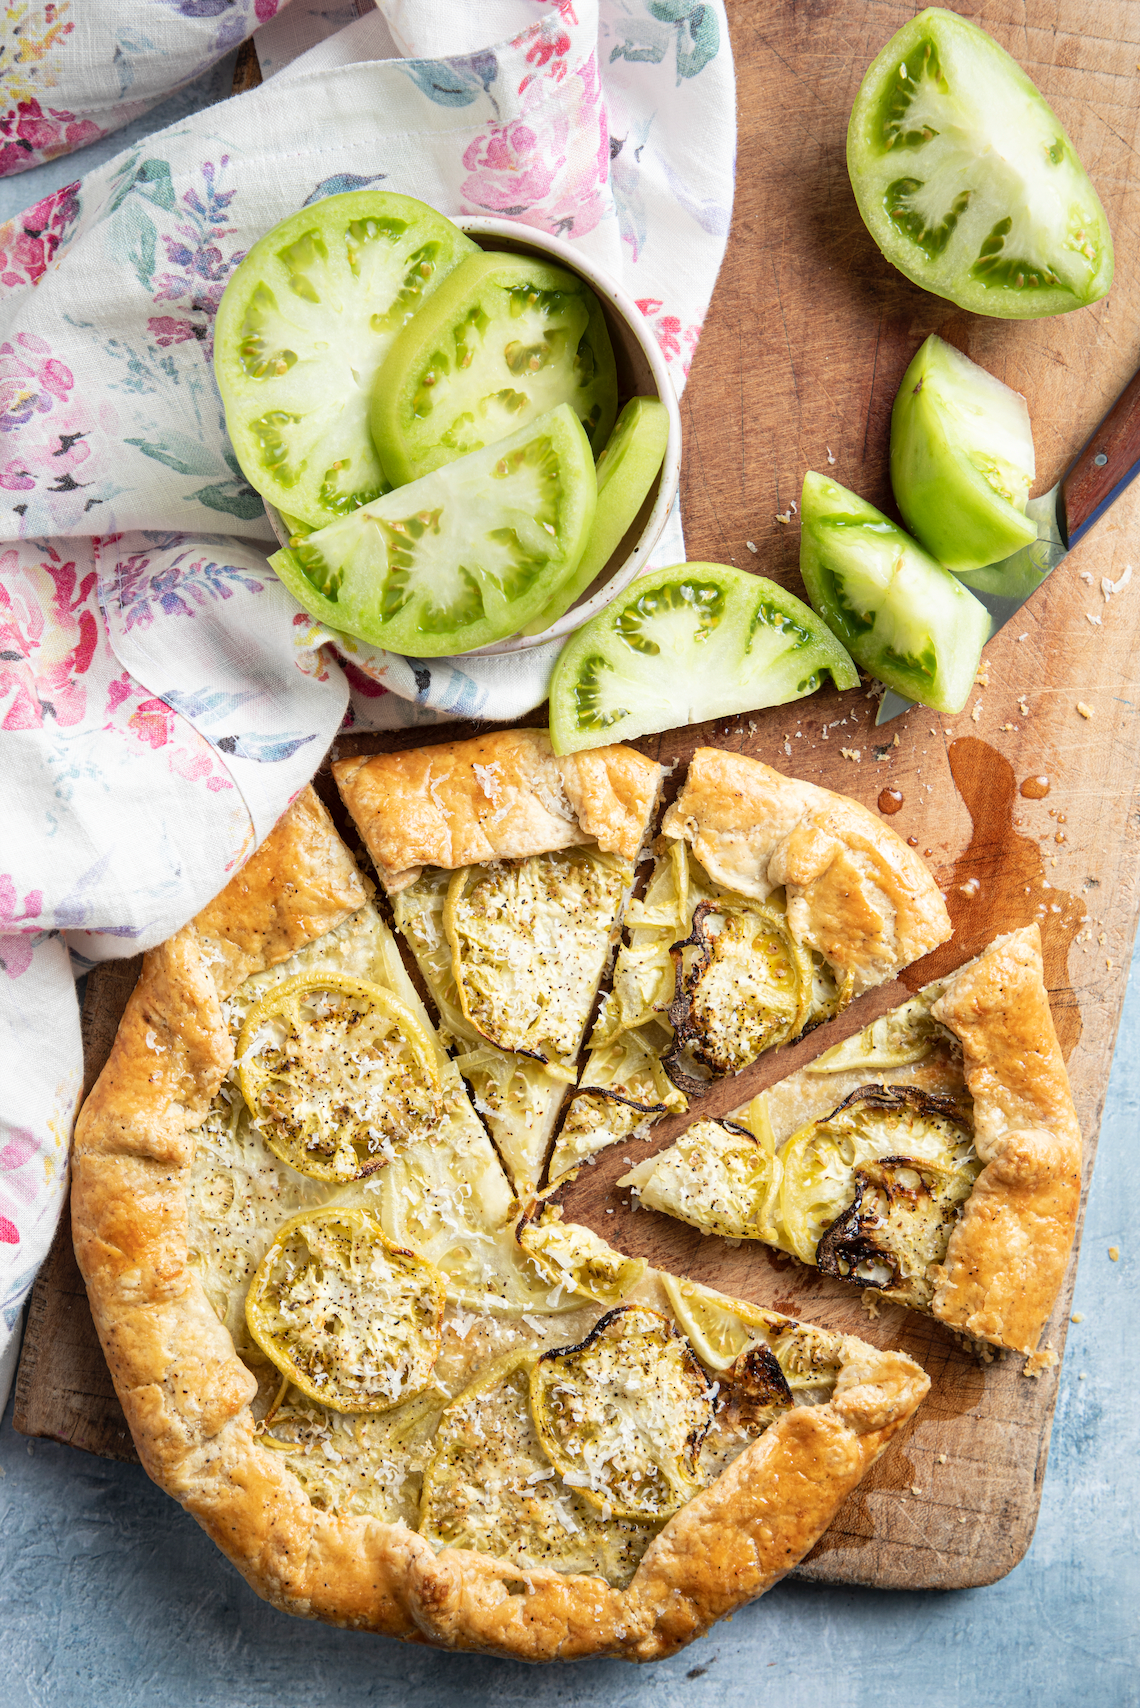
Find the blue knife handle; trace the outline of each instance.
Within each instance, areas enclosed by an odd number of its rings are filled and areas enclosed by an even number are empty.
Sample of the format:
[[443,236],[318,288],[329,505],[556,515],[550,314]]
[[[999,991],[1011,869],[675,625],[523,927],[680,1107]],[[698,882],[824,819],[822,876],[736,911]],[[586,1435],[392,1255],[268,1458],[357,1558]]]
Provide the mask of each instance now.
[[1140,376],[1138,372],[1089,439],[1062,479],[1058,499],[1058,518],[1066,546],[1072,549],[1140,472]]

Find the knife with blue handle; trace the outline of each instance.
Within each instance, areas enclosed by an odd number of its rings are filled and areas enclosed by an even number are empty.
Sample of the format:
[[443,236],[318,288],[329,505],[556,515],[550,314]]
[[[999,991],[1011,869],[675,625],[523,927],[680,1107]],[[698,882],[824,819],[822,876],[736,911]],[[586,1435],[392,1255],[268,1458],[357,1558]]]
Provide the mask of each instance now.
[[[1025,513],[1038,527],[1038,539],[999,563],[957,576],[991,613],[991,636],[1007,623],[1140,472],[1140,376],[1138,372],[1056,485],[1047,494],[1029,500]],[[888,689],[882,699],[875,724],[882,725],[909,709],[915,703]]]

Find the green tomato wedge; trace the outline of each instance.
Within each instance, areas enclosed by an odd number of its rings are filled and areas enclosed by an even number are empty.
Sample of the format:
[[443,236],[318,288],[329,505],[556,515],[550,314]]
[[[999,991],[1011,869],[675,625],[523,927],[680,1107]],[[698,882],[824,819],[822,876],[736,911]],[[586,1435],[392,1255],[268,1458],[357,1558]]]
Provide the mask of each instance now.
[[963,708],[973,685],[982,648],[990,633],[990,614],[971,593],[908,535],[864,499],[811,470],[805,476],[801,504],[801,573],[812,605],[860,666],[904,697],[953,715]]
[[597,297],[581,279],[561,268],[524,257],[480,252],[465,262],[395,340],[374,383],[370,429],[385,472],[393,486],[414,480],[450,461],[511,434],[541,414],[565,402],[575,408],[596,455],[606,443],[617,411],[617,382],[613,352]]
[[557,755],[791,701],[815,692],[825,671],[840,690],[857,686],[859,676],[849,656],[806,604],[768,579],[719,564],[691,563],[649,572],[569,638],[555,664],[550,690],[550,734]]
[[572,408],[563,404],[513,435],[387,494],[270,557],[270,565],[301,604],[319,620],[386,649],[413,656],[432,657],[472,650],[515,633],[574,571],[589,533],[597,500],[592,450]]
[[287,218],[256,243],[231,277],[217,313],[214,366],[230,436],[240,467],[254,489],[279,509],[318,529],[383,493],[389,487],[372,443],[368,420],[373,381],[386,352],[404,323],[476,246],[449,221],[418,200],[393,193],[362,191],[328,197]]
[[608,563],[638,515],[664,459],[668,438],[668,411],[657,397],[637,397],[627,402],[596,464],[598,502],[593,527],[577,570],[552,601],[525,629],[526,634],[540,633],[574,604]]
[[847,138],[848,169],[862,217],[884,256],[915,283],[976,313],[1005,318],[1033,318],[1069,311],[1104,297],[1113,278],[1113,246],[1102,204],[1058,119],[1024,71],[986,32],[952,12],[933,7],[920,13],[891,38],[866,72],[852,111]]
[[1037,528],[1024,513],[1035,474],[1035,456],[1028,411],[1024,398],[934,334],[923,343],[904,375],[892,412],[890,466],[895,498],[907,527],[929,552],[956,575],[994,565],[1037,538]]

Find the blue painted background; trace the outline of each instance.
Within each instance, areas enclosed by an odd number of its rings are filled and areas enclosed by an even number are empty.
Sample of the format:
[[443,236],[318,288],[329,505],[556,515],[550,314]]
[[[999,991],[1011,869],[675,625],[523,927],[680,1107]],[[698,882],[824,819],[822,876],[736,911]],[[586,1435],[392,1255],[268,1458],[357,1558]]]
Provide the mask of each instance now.
[[[787,1583],[671,1661],[640,1670],[620,1662],[595,1662],[541,1670],[503,1661],[447,1655],[286,1618],[263,1605],[190,1519],[137,1469],[15,1434],[9,1409],[0,1428],[0,1708],[330,1708],[359,1703],[405,1708],[572,1704],[580,1708],[744,1708],[761,1702],[787,1708],[1063,1708],[1088,1700],[1100,1708],[1140,1705],[1140,1408],[1136,1397],[1140,1319],[1135,1205],[1140,1197],[1140,965],[1134,960],[1085,1228],[1074,1310],[1085,1320],[1070,1327],[1038,1531],[1025,1561],[1000,1583],[974,1592],[905,1594]],[[18,178],[0,180],[1,221],[144,134],[222,96],[231,86],[232,58],[116,138]]]

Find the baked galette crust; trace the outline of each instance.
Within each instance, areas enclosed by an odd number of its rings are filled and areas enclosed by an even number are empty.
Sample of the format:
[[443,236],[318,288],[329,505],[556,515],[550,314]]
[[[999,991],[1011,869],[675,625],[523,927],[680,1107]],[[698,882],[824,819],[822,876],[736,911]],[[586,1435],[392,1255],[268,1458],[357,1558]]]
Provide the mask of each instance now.
[[144,1466],[201,1524],[261,1595],[284,1611],[420,1642],[537,1660],[606,1654],[644,1661],[669,1654],[778,1580],[816,1542],[844,1498],[914,1411],[930,1384],[911,1359],[845,1338],[842,1368],[830,1401],[789,1411],[669,1522],[649,1548],[627,1590],[615,1590],[599,1577],[528,1571],[485,1554],[433,1546],[404,1525],[320,1511],[282,1459],[259,1443],[250,1406],[257,1385],[211,1306],[187,1254],[187,1200],[195,1137],[234,1057],[222,1004],[241,982],[331,929],[364,900],[363,884],[312,790],[306,791],[238,877],[189,925],[147,956],[112,1052],[77,1124],[72,1196],[74,1242],[102,1345]]
[[1001,938],[950,979],[932,1010],[933,1017],[950,1028],[962,1043],[965,1080],[974,1102],[975,1148],[984,1165],[949,1242],[945,1261],[936,1275],[934,1315],[976,1337],[1032,1355],[1058,1295],[1075,1234],[1081,1189],[1081,1134],[1044,984],[1039,927],[1035,923]]
[[682,790],[662,822],[664,835],[685,838],[714,882],[760,901],[782,886],[786,890],[788,923],[797,940],[818,951],[833,968],[851,975],[853,996],[885,981],[950,937],[952,929],[944,900],[925,864],[892,829],[854,800],[780,773],[757,760],[713,748],[697,749]]
[[632,859],[637,855],[659,795],[661,768],[629,747],[615,745],[556,758],[546,731],[525,729],[497,732],[467,741],[336,762],[331,769],[388,893],[394,894],[414,881],[425,864],[451,870],[492,860],[522,858],[594,842],[604,851]]

